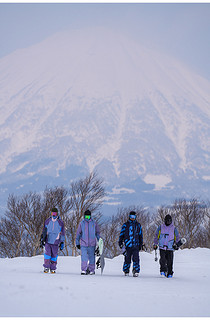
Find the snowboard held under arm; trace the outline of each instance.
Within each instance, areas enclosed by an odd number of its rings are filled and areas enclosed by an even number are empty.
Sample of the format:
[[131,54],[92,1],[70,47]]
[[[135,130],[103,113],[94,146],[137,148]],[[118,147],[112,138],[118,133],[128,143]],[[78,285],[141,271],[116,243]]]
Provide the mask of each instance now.
[[101,238],[99,239],[98,248],[96,250],[96,254],[99,258],[97,259],[96,264],[97,269],[100,268],[101,268],[101,274],[103,274],[103,272],[105,265],[104,252],[103,248],[104,250],[103,239]]
[[186,243],[186,238],[182,238],[178,241],[179,242],[173,245],[174,250],[178,250],[180,247]]

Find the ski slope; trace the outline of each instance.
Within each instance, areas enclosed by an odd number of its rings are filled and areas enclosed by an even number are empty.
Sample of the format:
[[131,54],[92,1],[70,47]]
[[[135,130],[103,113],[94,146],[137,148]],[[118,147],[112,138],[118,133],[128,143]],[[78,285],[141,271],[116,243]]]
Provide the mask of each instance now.
[[43,256],[39,256],[27,258],[23,257],[10,259],[0,259],[0,270],[1,274],[0,283],[0,317],[7,317],[22,316],[35,317],[88,317],[92,316],[101,317],[117,317],[144,317],[148,316],[155,317],[199,317],[210,317],[210,250],[203,248],[186,249],[175,252],[174,267],[175,274],[173,279],[159,278],[159,263],[154,261],[154,253],[141,252],[141,272],[139,278],[125,277],[122,272],[123,256],[119,256],[113,259],[106,259],[106,264],[103,276],[98,269],[95,276],[80,276],[80,257],[59,257],[57,274],[43,274]]

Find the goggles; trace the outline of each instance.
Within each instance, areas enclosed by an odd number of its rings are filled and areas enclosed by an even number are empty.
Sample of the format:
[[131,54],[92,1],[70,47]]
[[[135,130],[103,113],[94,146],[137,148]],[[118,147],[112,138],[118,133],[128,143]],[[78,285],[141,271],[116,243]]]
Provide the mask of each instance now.
[[58,214],[57,212],[51,212],[51,216],[54,218],[57,218]]
[[90,220],[91,216],[89,215],[85,215],[84,218],[88,220]]
[[131,215],[128,217],[132,220],[135,220],[136,219],[136,215]]

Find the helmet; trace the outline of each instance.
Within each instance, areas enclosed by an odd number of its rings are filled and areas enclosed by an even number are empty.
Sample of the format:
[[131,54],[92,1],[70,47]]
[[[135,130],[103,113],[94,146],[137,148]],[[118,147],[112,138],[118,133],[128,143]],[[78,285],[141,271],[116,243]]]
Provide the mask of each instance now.
[[166,226],[168,226],[172,223],[172,219],[171,215],[167,214],[165,217],[164,221]]

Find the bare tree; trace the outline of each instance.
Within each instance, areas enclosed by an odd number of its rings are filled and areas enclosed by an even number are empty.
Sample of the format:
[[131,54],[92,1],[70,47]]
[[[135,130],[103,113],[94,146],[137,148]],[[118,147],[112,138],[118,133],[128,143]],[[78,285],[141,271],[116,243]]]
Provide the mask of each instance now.
[[4,217],[1,219],[0,228],[0,256],[3,257],[10,257],[8,258],[16,257],[23,254],[22,253],[23,249],[21,245],[23,236],[23,232],[24,230],[23,225],[19,225],[18,222],[13,219],[10,220]]
[[2,248],[2,241],[8,243],[9,247],[5,249],[6,256],[15,257],[22,255],[28,255],[32,256],[40,252],[39,245],[40,231],[42,222],[40,212],[41,204],[41,200],[40,196],[34,193],[30,193],[25,195],[20,199],[19,199],[13,195],[9,195],[7,206],[7,210],[5,216],[1,222],[2,235],[0,239]]
[[206,216],[204,224],[205,228],[205,232],[204,230],[205,236],[204,234],[205,240],[205,244],[204,246],[208,248],[210,248],[210,203],[208,200],[205,213]]
[[204,218],[203,223],[201,223],[200,227],[197,233],[194,241],[196,247],[203,247],[210,248],[210,203],[208,202],[206,203],[202,203],[202,209],[204,213]]
[[96,219],[100,220],[101,214],[99,213],[95,213],[102,205],[105,194],[105,190],[103,186],[103,180],[98,177],[96,172],[91,173],[83,179],[81,179],[78,181],[71,183],[70,189],[70,193],[72,208],[66,224],[66,227],[68,231],[68,245],[71,247],[72,255],[76,255],[76,232],[80,222],[83,217],[84,212],[88,209],[95,214]]
[[205,211],[203,206],[197,199],[193,199],[188,202],[188,201],[182,199],[180,200],[176,200],[173,206],[174,214],[178,225],[179,231],[183,236],[187,238],[187,240],[186,247],[191,248],[196,246],[196,238],[201,230],[201,226],[203,226],[204,222],[205,215]]
[[66,231],[65,250],[60,254],[69,255],[76,255],[77,253],[75,248],[76,232],[85,210],[89,209],[100,226],[101,231],[101,235],[104,240],[105,256],[112,258],[120,254],[120,250],[118,244],[119,236],[122,226],[128,219],[130,210],[137,212],[137,220],[141,223],[143,232],[144,242],[148,250],[152,250],[155,231],[158,225],[162,224],[166,214],[170,214],[179,232],[181,237],[187,237],[187,242],[185,247],[206,247],[210,248],[210,203],[199,202],[196,198],[189,201],[182,199],[178,199],[170,206],[161,206],[154,215],[150,213],[140,206],[132,206],[125,208],[119,208],[116,214],[107,219],[102,219],[102,215],[99,210],[103,203],[105,192],[102,179],[99,178],[95,172],[84,178],[71,184],[69,189],[62,187],[46,188],[42,195],[34,192],[30,192],[21,197],[17,197],[13,195],[9,195],[5,216],[0,219],[0,257],[33,256],[42,252],[40,248],[40,238],[45,221],[49,216],[52,207],[57,207],[61,218],[64,222]]
[[[4,218],[1,219],[0,232],[0,249],[1,254],[9,257],[22,256],[33,256],[42,252],[40,245],[40,239],[45,220],[49,217],[51,208],[56,205],[59,209],[60,215],[66,219],[65,213],[70,209],[70,203],[67,194],[68,192],[62,187],[56,187],[51,189],[46,188],[43,196],[34,192],[30,192],[18,198],[13,195],[8,196],[7,210]],[[66,252],[68,253],[66,248]]]
[[120,254],[119,246],[118,245],[118,241],[120,232],[120,228],[121,226],[119,222],[119,214],[117,215],[112,215],[108,220],[104,222],[102,230],[101,235],[104,241],[104,253],[106,257],[111,258],[112,258]]
[[8,207],[10,203],[11,209],[14,213],[13,215],[11,212],[10,217],[5,217],[1,218],[0,229],[0,252],[2,257],[15,257],[19,255],[20,250],[20,246],[22,239],[22,233],[23,227],[16,221],[15,216],[16,200],[15,198],[10,196],[8,200]]
[[149,250],[152,245],[152,238],[151,236],[154,232],[155,227],[153,225],[153,216],[142,207],[138,206],[132,206],[125,208],[118,208],[118,211],[116,215],[113,215],[105,222],[103,232],[103,237],[105,244],[105,255],[111,258],[115,257],[121,253],[118,244],[120,232],[123,224],[128,220],[130,211],[135,211],[137,216],[137,221],[141,223],[144,241],[145,245]]
[[62,253],[63,255],[75,254],[75,240],[77,228],[85,210],[90,209],[93,213],[95,219],[100,223],[101,216],[101,212],[96,212],[102,204],[105,192],[101,179],[98,178],[96,173],[92,173],[85,178],[71,184],[71,188],[67,189],[63,187],[46,188],[43,195],[34,192],[30,192],[18,198],[13,195],[9,195],[5,217],[1,218],[0,231],[0,252],[1,256],[5,256],[12,257],[24,255],[31,256],[41,253],[40,244],[40,239],[45,220],[49,217],[52,207],[57,207],[61,218],[64,222],[66,231],[65,247]]
[[163,223],[164,221],[165,216],[168,214],[173,215],[172,210],[171,211],[170,207],[166,207],[162,206],[158,208],[157,211],[155,218],[155,222],[156,226],[157,227]]
[[181,237],[184,237],[188,240],[184,247],[190,248],[198,246],[199,239],[201,239],[203,233],[203,229],[205,224],[206,210],[206,205],[194,198],[194,199],[188,201],[184,199],[180,199],[176,200],[172,206],[168,207],[160,207],[157,212],[156,221],[156,225],[163,223],[166,213],[171,215],[175,225],[177,228]]

